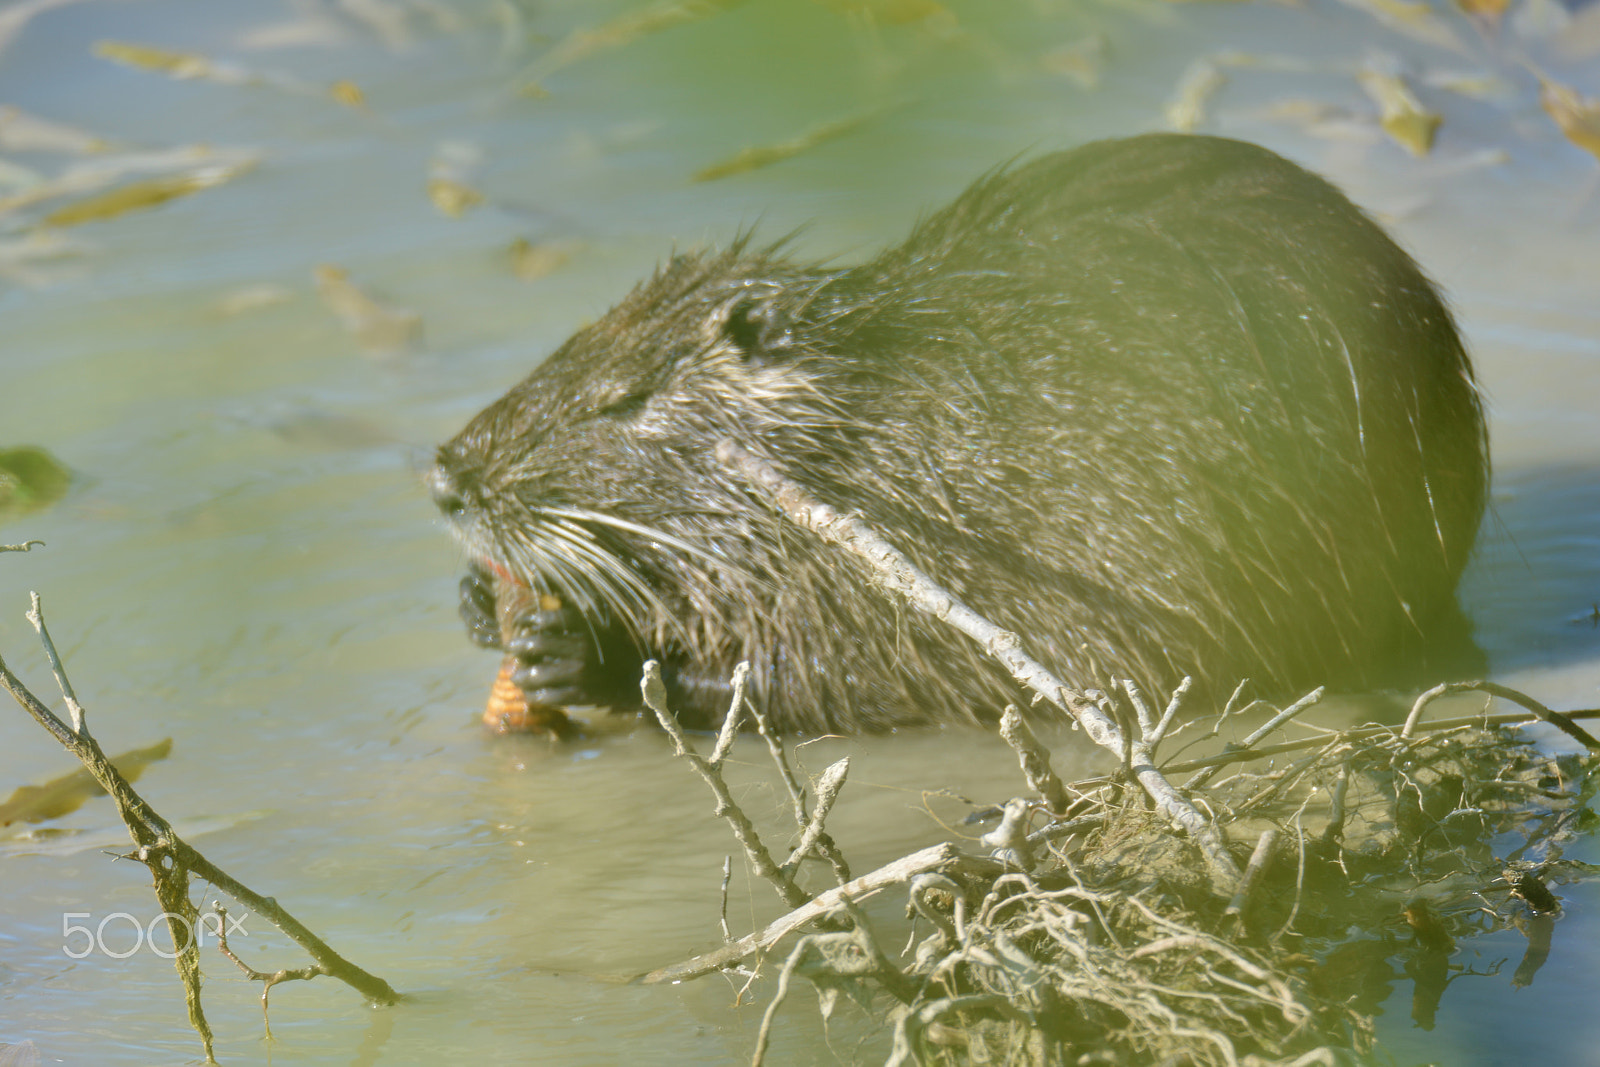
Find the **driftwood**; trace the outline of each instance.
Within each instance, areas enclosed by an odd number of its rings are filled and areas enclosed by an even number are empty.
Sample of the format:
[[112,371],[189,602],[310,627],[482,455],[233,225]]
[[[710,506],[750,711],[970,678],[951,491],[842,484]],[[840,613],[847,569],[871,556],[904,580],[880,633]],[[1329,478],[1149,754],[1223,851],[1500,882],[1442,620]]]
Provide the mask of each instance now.
[[[1587,756],[1549,757],[1525,740],[1491,734],[1487,719],[1527,722],[1522,715],[1449,720],[1407,737],[1398,727],[1363,727],[1265,748],[1260,730],[1222,756],[1192,761],[1184,768],[1207,771],[1247,760],[1262,770],[1234,774],[1195,794],[1224,821],[1260,823],[1250,864],[1230,897],[1217,898],[1211,881],[1183,886],[1184,859],[1149,850],[1169,835],[1115,776],[1061,784],[1046,773],[1051,757],[1037,739],[1006,731],[1039,801],[1010,800],[1000,826],[981,839],[996,858],[973,857],[952,843],[928,847],[827,892],[716,951],[642,976],[647,983],[683,981],[765,956],[785,937],[800,935],[788,949],[758,1035],[754,1063],[763,1063],[777,1011],[800,976],[813,981],[827,1006],[843,992],[862,1005],[883,992],[887,1064],[958,1064],[1009,1049],[1012,1061],[1045,1064],[1182,1061],[1200,1065],[1351,1065],[1372,1046],[1373,1022],[1359,991],[1309,976],[1319,968],[1296,938],[1360,945],[1385,926],[1411,931],[1412,941],[1377,941],[1383,955],[1407,957],[1406,977],[1416,983],[1413,1017],[1425,1026],[1459,965],[1448,962],[1457,937],[1513,924],[1530,939],[1513,984],[1530,984],[1549,951],[1560,907],[1549,880],[1582,876],[1583,868],[1557,859],[1590,793]],[[860,904],[904,883],[912,910],[934,930],[902,960],[887,952]],[[1495,858],[1489,847],[1521,829],[1530,836],[1508,861]],[[1399,882],[1412,881],[1420,895],[1397,910],[1391,896]],[[1029,820],[1071,808],[1072,817],[1029,832]],[[1261,757],[1280,749],[1308,754],[1280,768]],[[1160,734],[1158,718],[1147,708],[1141,734]],[[1310,703],[1274,715],[1281,726]],[[1059,847],[1070,836],[1080,841],[1069,854]]]

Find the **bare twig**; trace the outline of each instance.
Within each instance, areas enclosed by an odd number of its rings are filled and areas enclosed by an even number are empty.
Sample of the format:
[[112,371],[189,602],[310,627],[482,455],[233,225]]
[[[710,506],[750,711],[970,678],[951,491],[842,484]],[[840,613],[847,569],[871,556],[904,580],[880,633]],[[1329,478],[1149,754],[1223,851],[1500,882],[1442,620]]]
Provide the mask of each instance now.
[[29,552],[34,545],[42,546],[46,543],[38,540],[29,540],[19,544],[0,544],[0,552]]
[[213,902],[213,911],[219,921],[216,929],[219,951],[238,966],[250,980],[263,982],[261,1000],[266,1039],[271,1040],[269,1009],[269,994],[272,987],[280,982],[296,980],[310,980],[316,977],[330,975],[329,969],[319,964],[297,969],[281,969],[275,972],[258,972],[242,961],[229,947],[226,936],[227,909],[218,902]]
[[891,886],[904,883],[924,872],[958,869],[982,872],[992,879],[1004,869],[999,864],[962,854],[954,844],[946,842],[921,850],[819,895],[813,900],[775,920],[766,927],[718,950],[649,973],[641,979],[647,984],[683,981],[714,972],[773,944],[791,932],[839,907],[846,899],[859,902]]
[[816,805],[798,843],[782,868],[792,876],[806,856],[816,850],[820,839],[824,833],[824,820],[836,801],[849,771],[849,758],[845,757],[828,767],[819,778],[816,785]]
[[[775,887],[787,906],[796,909],[811,899],[774,860],[751,822],[734,801],[717,765],[706,760],[693,750],[675,716],[666,706],[666,693],[657,661],[651,660],[644,664],[641,688],[645,704],[651,709],[674,743],[677,755],[687,760],[712,791],[716,799],[716,814],[728,822],[756,872]],[[730,711],[729,719],[734,719],[734,712]]]
[[[1166,765],[1162,768],[1165,773],[1175,774],[1243,762],[1251,762],[1328,743],[1332,740],[1359,741],[1386,735],[1397,735],[1397,727],[1385,725],[1372,725],[1336,732],[1330,731],[1314,736],[1249,750],[1228,750],[1208,756]],[[1495,715],[1479,715],[1437,721],[1428,725],[1430,736],[1465,728],[1526,724],[1529,720],[1529,713],[1507,713]],[[1115,776],[1101,775],[1080,780],[1072,784],[1079,789],[1087,789],[1110,784],[1117,780]],[[1560,714],[1570,720],[1600,718],[1600,709],[1582,709]]]
[[1270,828],[1262,832],[1237,889],[1224,914],[1236,918],[1242,923],[1244,914],[1249,906],[1250,895],[1260,875],[1269,862],[1279,834],[1277,828]]
[[[758,732],[765,742],[790,798],[797,827],[803,831],[810,823],[805,792],[791,766],[779,736],[771,727],[770,719],[759,703],[744,700],[745,705],[756,721]],[[815,849],[829,861],[840,884],[847,882],[851,879],[850,869],[842,851],[825,830],[820,830],[815,841]],[[735,685],[735,700],[744,699],[737,684],[738,679],[736,670]]]
[[729,709],[724,719],[711,755],[706,762],[713,767],[719,767],[736,740],[746,704],[744,695],[749,673],[749,663],[741,662],[736,666],[731,683],[733,694]]
[[724,440],[717,446],[717,458],[771,500],[792,520],[867,562],[881,586],[906,598],[914,607],[951,624],[974,639],[1005,665],[1015,678],[1070,715],[1093,741],[1130,763],[1131,772],[1165,816],[1189,834],[1201,848],[1216,875],[1231,886],[1241,876],[1211,823],[1172,786],[1155,766],[1147,745],[1135,757],[1120,727],[1085,695],[1071,688],[1022,650],[1019,639],[983,618],[917,568],[906,557],[856,516],[843,514],[810,496],[805,489],[732,441]]
[[1400,736],[1406,738],[1411,736],[1427,705],[1439,697],[1462,692],[1479,691],[1508,700],[1528,709],[1540,718],[1568,734],[1591,751],[1600,751],[1600,741],[1577,725],[1570,716],[1551,710],[1533,698],[1516,690],[1491,682],[1480,680],[1439,685],[1425,692],[1418,697],[1402,728]]
[[1037,739],[1015,705],[1008,705],[1000,720],[1001,737],[1017,752],[1023,774],[1029,786],[1039,794],[1051,812],[1058,814],[1066,813],[1071,804],[1062,781],[1053,769],[1049,750]]
[[799,973],[808,977],[825,973],[833,981],[843,978],[858,980],[871,978],[903,1003],[910,1003],[915,993],[914,986],[902,971],[885,955],[872,936],[864,915],[847,896],[840,899],[840,918],[847,914],[853,926],[848,931],[813,934],[803,938],[795,945],[781,971],[778,988],[763,1017],[751,1066],[759,1067],[764,1061],[776,1012],[785,999],[794,975]]
[[720,895],[720,906],[719,919],[724,942],[731,942],[733,938],[727,920],[728,890],[731,878],[731,856],[725,856],[722,872]]
[[30,609],[25,616],[39,635],[57,683],[72,719],[72,728],[75,733],[83,733],[86,728],[84,712],[66,674],[58,653],[50,636],[42,614],[42,602],[38,592],[30,592]]
[[[1324,694],[1324,687],[1318,687],[1274,716],[1239,743],[1225,746],[1224,752],[1245,752],[1284,724],[1319,702]],[[1185,783],[1184,789],[1191,791],[1203,787],[1214,776],[1221,764],[1203,770]]]
[[[0,656],[0,685],[43,727],[74,755],[114,800],[137,848],[133,855],[151,871],[158,899],[166,912],[177,955],[176,964],[185,986],[191,1021],[205,1046],[208,1061],[212,1059],[210,1030],[200,1006],[198,948],[192,932],[197,929],[198,913],[188,895],[189,876],[202,878],[275,925],[309,953],[330,974],[379,1004],[393,1004],[400,996],[386,982],[351,964],[297,921],[271,898],[263,897],[227,874],[176,835],[169,823],[138,794],[105,755],[87,728],[74,729],[61,720],[22,683]],[[65,693],[72,691],[45,627],[37,596],[29,616],[35,622]]]

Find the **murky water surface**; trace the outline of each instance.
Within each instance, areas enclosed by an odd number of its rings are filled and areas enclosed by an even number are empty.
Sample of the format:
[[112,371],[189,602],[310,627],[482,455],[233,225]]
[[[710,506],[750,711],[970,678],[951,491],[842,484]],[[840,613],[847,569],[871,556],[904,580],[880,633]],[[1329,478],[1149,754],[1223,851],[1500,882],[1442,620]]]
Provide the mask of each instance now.
[[[722,978],[666,989],[626,984],[632,975],[716,946],[722,857],[733,848],[704,791],[651,730],[568,749],[487,739],[474,721],[496,664],[463,640],[453,607],[459,560],[417,481],[431,448],[676,246],[796,229],[803,255],[864,257],[988,168],[1015,155],[1156,128],[1186,66],[1211,55],[1225,78],[1198,128],[1259,141],[1328,175],[1386,221],[1452,295],[1477,360],[1492,419],[1497,488],[1465,595],[1498,677],[1558,707],[1593,706],[1600,677],[1600,299],[1600,184],[1594,158],[1561,138],[1519,56],[1585,93],[1600,94],[1598,9],[1519,0],[1502,26],[1480,31],[1456,14],[1395,29],[1350,6],[970,3],[906,26],[860,14],[875,5],[753,2],[555,67],[546,57],[573,31],[624,10],[616,4],[473,2],[33,2],[0,7],[0,104],[105,138],[105,150],[82,158],[0,142],[0,199],[93,160],[196,145],[255,166],[212,189],[58,231],[66,246],[39,257],[17,243],[65,198],[0,215],[0,446],[43,444],[75,471],[76,487],[55,509],[8,523],[0,540],[43,539],[48,548],[0,558],[0,652],[43,695],[54,691],[23,612],[37,589],[97,733],[110,752],[175,738],[172,757],[148,770],[141,789],[198,847],[414,998],[382,1012],[332,982],[278,986],[266,1046],[253,986],[209,956],[206,1000],[224,1063],[732,1063],[748,1058],[769,985],[745,996]],[[127,840],[103,799],[25,839],[0,830],[0,1042],[34,1041],[45,1063],[172,1064],[198,1057],[170,964],[134,940],[156,911],[143,868],[106,857]],[[1505,976],[1455,981],[1431,1033],[1410,1027],[1407,989],[1398,987],[1381,1024],[1383,1046],[1401,1063],[1587,1062],[1595,1045],[1594,893],[1574,888],[1547,968],[1515,999]],[[855,763],[833,832],[860,870],[947,836],[958,805],[925,789],[997,801],[1023,788],[999,739],[961,731],[818,743],[803,750],[811,771],[848,752]],[[1382,136],[1352,70],[1393,60],[1445,120],[1432,155],[1418,160]],[[316,265],[336,265],[378,302],[421,316],[419,338],[370,352],[317,293]],[[883,1043],[842,1023],[824,1036],[805,993],[783,1012],[778,1062],[881,1060]],[[0,711],[0,792],[71,769],[67,757],[21,713]],[[701,184],[689,176],[739,150],[861,114],[863,126],[773,167]],[[181,80],[93,54],[104,39],[192,52],[246,71]],[[739,796],[781,838],[785,807],[756,744],[740,747]],[[249,915],[239,952],[263,971],[303,963],[283,937]],[[736,863],[727,912],[737,934],[779,911]],[[453,219],[429,202],[429,176],[461,181],[484,199]],[[1477,970],[1523,951],[1511,933],[1467,950]],[[100,929],[98,950],[73,960],[63,922]],[[517,237],[552,257],[517,276],[510,246]],[[1068,775],[1093,762],[1063,736],[1057,761]],[[1478,96],[1441,88],[1453,74]]]

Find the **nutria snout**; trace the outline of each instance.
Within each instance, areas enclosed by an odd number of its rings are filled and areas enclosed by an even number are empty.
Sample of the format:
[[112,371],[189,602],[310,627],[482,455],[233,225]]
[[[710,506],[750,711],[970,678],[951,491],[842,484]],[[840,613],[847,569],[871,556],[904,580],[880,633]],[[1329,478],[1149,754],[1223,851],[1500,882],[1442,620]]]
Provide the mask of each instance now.
[[[598,322],[581,330],[440,450],[430,489],[472,560],[461,603],[473,639],[516,655],[516,682],[538,703],[637,706],[640,662],[659,658],[677,711],[702,723],[721,716],[734,664],[750,661],[755,695],[782,726],[814,732],[994,718],[1018,689],[970,640],[888,602],[855,564],[783,518],[715,458],[717,442],[730,438],[837,508],[856,511],[968,604],[1012,632],[1071,685],[1104,687],[1124,676],[1161,690],[1189,673],[1224,687],[1247,675],[1267,694],[1312,687],[1370,689],[1482,666],[1454,593],[1484,508],[1487,436],[1471,369],[1448,309],[1412,260],[1330,184],[1260,147],[1208,136],[1154,135],[1090,144],[989,174],[895,247],[856,268],[809,267],[742,240],[725,251],[675,256]],[[497,591],[524,587],[562,606],[496,620]]]

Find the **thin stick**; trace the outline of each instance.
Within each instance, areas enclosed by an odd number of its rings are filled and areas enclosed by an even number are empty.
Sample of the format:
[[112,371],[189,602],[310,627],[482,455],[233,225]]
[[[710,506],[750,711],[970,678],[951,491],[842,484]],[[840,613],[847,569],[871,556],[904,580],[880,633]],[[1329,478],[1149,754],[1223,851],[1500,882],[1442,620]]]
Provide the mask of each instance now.
[[[1165,766],[1163,771],[1174,774],[1243,762],[1252,762],[1326,743],[1331,740],[1356,741],[1387,734],[1398,735],[1395,726],[1372,725],[1339,732],[1331,731],[1314,736],[1249,750],[1236,749]],[[1529,713],[1507,713],[1494,715],[1480,715],[1437,721],[1427,727],[1429,735],[1478,726],[1520,725],[1529,723]],[[1114,776],[1102,775],[1073,782],[1074,788],[1085,789],[1111,784],[1117,780]],[[1600,709],[1583,709],[1559,714],[1571,720],[1600,718]]]
[[72,730],[81,735],[86,729],[84,712],[65,672],[62,662],[50,636],[42,614],[42,601],[38,592],[30,592],[30,609],[25,615],[41,638],[49,663],[72,719]]
[[[1294,718],[1320,701],[1325,691],[1323,687],[1318,687],[1274,716],[1239,743],[1225,746],[1226,752],[1245,752],[1285,723]],[[1191,791],[1204,786],[1222,766],[1216,765],[1202,771],[1186,782],[1184,788]]]
[[[304,949],[332,977],[338,978],[378,1004],[394,1004],[401,997],[388,983],[346,960],[270,898],[262,896],[233,878],[176,835],[169,823],[138,794],[104,754],[89,730],[74,731],[31,693],[0,656],[0,685],[42,726],[84,765],[115,802],[138,850],[133,855],[151,869],[164,905],[173,910],[162,887],[175,890],[179,875],[194,874],[210,882],[248,908],[266,918]],[[183,880],[182,901],[187,902],[187,881]],[[41,616],[38,624],[42,638],[46,633]],[[192,1014],[199,1008],[196,997]],[[209,1029],[202,1036],[208,1040]]]
[[[746,706],[756,721],[758,732],[765,742],[790,798],[796,825],[803,831],[810,823],[805,792],[791,766],[779,735],[772,729],[769,717],[759,703],[746,700]],[[840,884],[847,882],[851,879],[850,867],[841,850],[828,833],[822,831],[816,839],[816,848],[830,863]]]
[[712,952],[646,974],[640,980],[646,984],[684,981],[720,970],[775,943],[802,926],[844,905],[847,900],[859,902],[891,886],[904,883],[925,872],[963,869],[972,871],[991,880],[1004,869],[998,863],[962,854],[953,843],[945,842],[921,850],[820,894],[813,900],[775,920],[765,928]]
[[218,902],[213,902],[213,910],[219,921],[216,930],[219,951],[238,966],[250,980],[263,982],[261,1000],[266,1039],[271,1040],[269,1009],[269,994],[272,987],[280,982],[298,980],[310,980],[316,977],[328,975],[327,969],[319,964],[297,969],[281,969],[275,972],[260,972],[251,967],[239,958],[228,945],[226,935],[227,910]]
[[1464,692],[1479,691],[1511,701],[1528,709],[1540,718],[1568,734],[1591,751],[1600,750],[1600,741],[1577,725],[1570,716],[1552,710],[1528,695],[1496,683],[1480,680],[1439,685],[1425,692],[1418,697],[1402,728],[1400,737],[1410,738],[1427,705],[1441,696]]
[[729,942],[733,940],[727,919],[728,895],[731,878],[731,856],[725,856],[722,872],[721,889],[720,923],[724,942]]
[[717,766],[709,762],[695,752],[673,713],[666,707],[666,693],[658,661],[652,660],[644,664],[641,688],[644,700],[675,744],[676,754],[688,762],[711,789],[716,799],[715,813],[728,822],[756,872],[775,886],[787,906],[797,909],[811,898],[776,864],[752,823],[735,802]]
[[731,683],[733,694],[729,709],[725,717],[711,756],[707,762],[714,767],[719,767],[736,739],[745,707],[744,693],[749,673],[749,666],[747,662],[742,662],[736,666]]
[[1188,833],[1199,846],[1218,878],[1232,886],[1241,875],[1212,824],[1170,784],[1156,767],[1148,745],[1135,754],[1118,725],[1083,694],[1072,689],[1022,650],[1018,636],[1000,629],[937,584],[856,516],[843,514],[811,497],[802,487],[733,442],[725,439],[717,447],[717,459],[770,499],[792,520],[866,562],[882,586],[905,597],[914,607],[951,624],[978,642],[1005,665],[1015,678],[1073,717],[1094,742],[1129,761],[1131,773],[1165,816]]
[[1242,923],[1244,913],[1248,906],[1250,895],[1260,875],[1267,865],[1280,832],[1275,827],[1263,831],[1248,863],[1238,888],[1223,915],[1235,917]]
[[824,831],[824,820],[836,801],[846,779],[850,763],[849,757],[844,757],[824,770],[816,783],[816,805],[798,843],[784,865],[784,870],[791,875],[797,871],[801,862],[816,849]]
[[779,737],[771,728],[769,719],[764,710],[754,702],[748,704],[757,724],[758,731],[768,747],[769,753],[777,767],[791,801],[797,826],[804,826],[808,820],[805,793],[791,767]]
[[1063,814],[1068,810],[1072,802],[1062,781],[1053,769],[1049,750],[1038,740],[1015,705],[1008,705],[1001,717],[999,729],[1002,737],[1018,755],[1022,772],[1030,787],[1038,793],[1052,813]]

